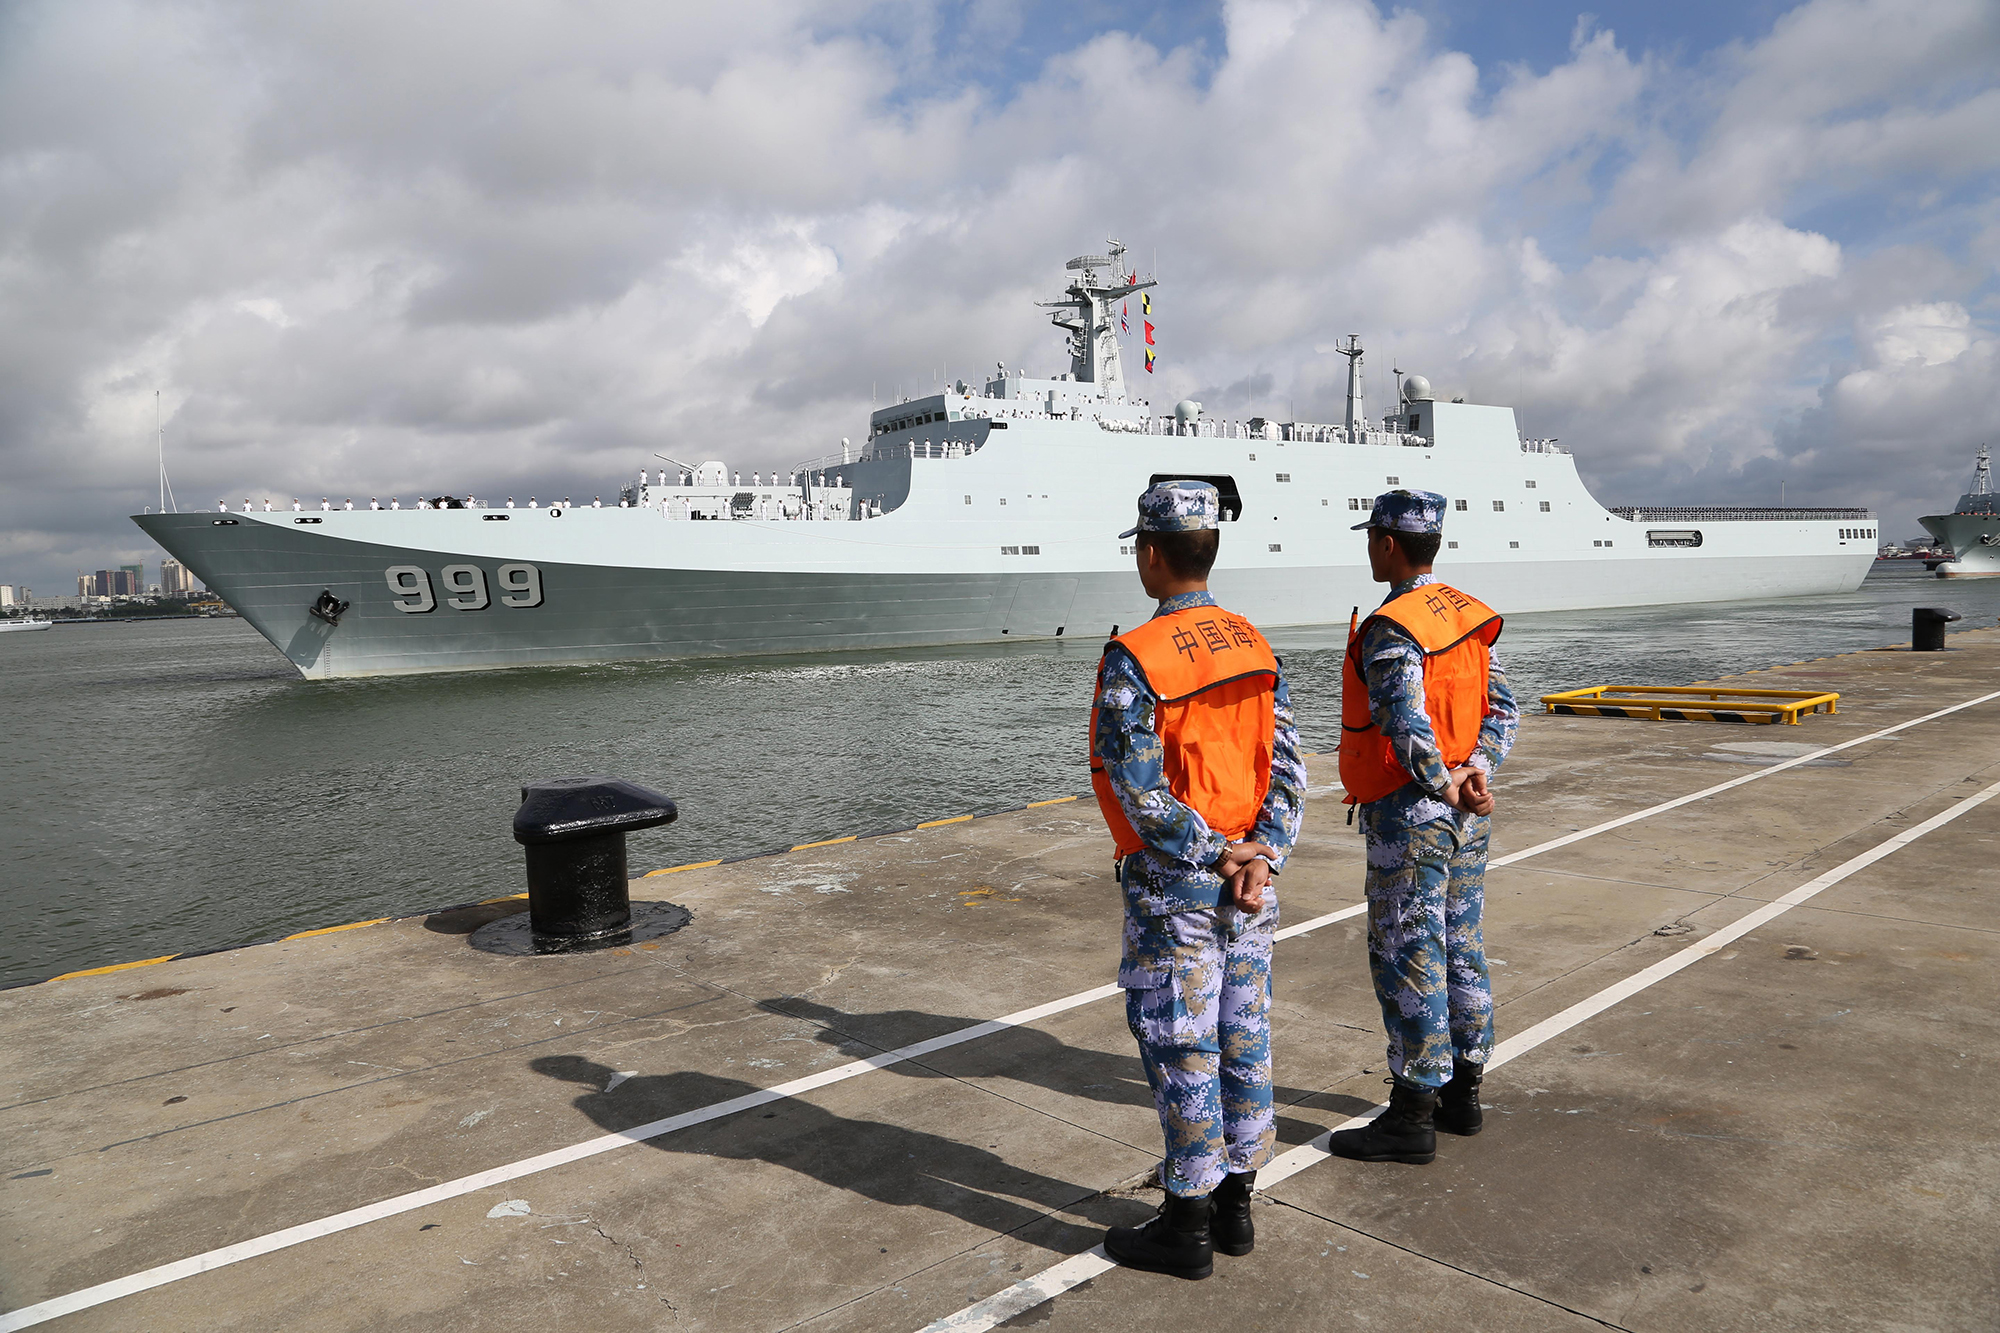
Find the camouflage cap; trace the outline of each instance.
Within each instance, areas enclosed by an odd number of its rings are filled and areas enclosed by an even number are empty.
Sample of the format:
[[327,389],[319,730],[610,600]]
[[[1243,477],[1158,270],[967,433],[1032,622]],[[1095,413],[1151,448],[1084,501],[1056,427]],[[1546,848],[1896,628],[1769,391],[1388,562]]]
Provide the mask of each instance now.
[[1398,489],[1376,496],[1369,520],[1352,526],[1352,531],[1377,528],[1423,534],[1441,534],[1447,498],[1436,493],[1406,489]]
[[1138,525],[1118,535],[1123,539],[1141,532],[1167,532],[1217,530],[1220,512],[1220,497],[1217,488],[1209,483],[1190,480],[1171,480],[1153,484],[1138,499]]

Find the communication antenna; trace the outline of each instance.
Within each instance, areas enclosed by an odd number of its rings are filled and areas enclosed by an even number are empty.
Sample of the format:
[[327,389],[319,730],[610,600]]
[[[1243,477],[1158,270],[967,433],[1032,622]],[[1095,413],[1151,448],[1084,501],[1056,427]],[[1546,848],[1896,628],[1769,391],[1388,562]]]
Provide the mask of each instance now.
[[169,505],[172,504],[172,512],[177,512],[177,502],[173,500],[170,483],[164,461],[164,440],[159,391],[156,388],[156,440],[158,452],[158,460],[160,503],[160,513],[169,512]]

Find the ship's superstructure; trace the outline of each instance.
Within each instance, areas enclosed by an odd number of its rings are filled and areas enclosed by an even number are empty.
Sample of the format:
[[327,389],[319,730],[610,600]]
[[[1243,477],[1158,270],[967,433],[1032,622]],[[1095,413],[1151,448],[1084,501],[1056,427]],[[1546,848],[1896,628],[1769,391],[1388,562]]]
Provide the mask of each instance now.
[[1158,414],[1124,377],[1114,304],[1154,284],[1128,271],[1116,241],[1107,254],[1071,260],[1065,298],[1045,304],[1068,341],[1069,370],[1047,380],[1007,369],[874,410],[865,439],[778,473],[742,473],[672,440],[610,502],[498,505],[443,497],[417,508],[252,508],[135,516],[135,520],[309,675],[331,677],[613,660],[977,643],[1114,634],[1151,614],[1121,532],[1139,492],[1160,478],[1205,478],[1221,490],[1226,522],[1212,584],[1222,600],[1267,628],[1344,622],[1351,607],[1379,601],[1355,524],[1381,490],[1404,485],[1450,496],[1441,565],[1457,583],[1510,612],[1834,593],[1858,587],[1875,551],[1873,516],[1867,509],[1604,508],[1585,489],[1569,453],[1553,440],[1523,439],[1510,408],[1441,400],[1421,375],[1406,376],[1385,417],[1366,417],[1361,340],[1347,338],[1348,404],[1341,424],[1210,417],[1192,400]]
[[1992,484],[1990,450],[1982,444],[1976,457],[1975,470],[1968,492],[1962,495],[1951,513],[1921,517],[1919,522],[1953,553],[1951,559],[1938,564],[1935,571],[1942,577],[2000,576],[2000,495],[1996,495]]

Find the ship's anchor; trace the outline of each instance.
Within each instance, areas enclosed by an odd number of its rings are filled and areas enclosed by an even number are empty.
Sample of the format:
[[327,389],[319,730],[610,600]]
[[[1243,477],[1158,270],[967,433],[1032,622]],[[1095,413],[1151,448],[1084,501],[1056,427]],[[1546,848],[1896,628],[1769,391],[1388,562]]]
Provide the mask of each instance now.
[[1981,534],[1980,541],[1983,546],[1993,547],[2000,546],[2000,534],[1989,534]]
[[309,609],[310,614],[324,621],[330,625],[337,625],[340,617],[350,606],[350,602],[336,598],[329,590],[323,590],[316,602]]

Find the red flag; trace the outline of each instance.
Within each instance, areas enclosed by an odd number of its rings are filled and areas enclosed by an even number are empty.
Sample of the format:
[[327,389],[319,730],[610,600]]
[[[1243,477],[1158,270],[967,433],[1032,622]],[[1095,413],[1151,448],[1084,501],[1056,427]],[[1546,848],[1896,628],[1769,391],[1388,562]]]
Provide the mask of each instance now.
[[1149,321],[1144,321],[1144,340],[1147,345],[1151,346],[1155,344],[1154,336],[1155,332],[1155,326]]

